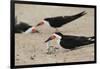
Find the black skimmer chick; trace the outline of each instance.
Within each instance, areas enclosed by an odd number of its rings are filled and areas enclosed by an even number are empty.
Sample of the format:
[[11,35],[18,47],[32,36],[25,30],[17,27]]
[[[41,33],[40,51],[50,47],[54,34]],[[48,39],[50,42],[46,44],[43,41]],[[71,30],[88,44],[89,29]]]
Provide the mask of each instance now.
[[85,11],[82,12],[75,15],[69,16],[59,16],[55,17],[45,18],[39,23],[36,25],[37,27],[42,25],[45,24],[46,24],[54,28],[56,28],[56,32],[58,32],[57,28],[58,28],[64,25],[65,24],[66,24],[72,21],[77,19],[86,14]]
[[32,26],[27,24],[23,22],[18,23],[20,24],[15,24],[15,33],[35,33],[38,32],[36,33],[40,32],[34,28],[36,27],[32,27]]
[[45,42],[47,42],[55,38],[58,38],[60,46],[63,48],[72,50],[78,47],[86,45],[91,44],[95,42],[95,37],[94,36],[92,37],[79,36],[67,35],[63,35],[63,34],[59,32],[55,32],[52,36],[48,38]]

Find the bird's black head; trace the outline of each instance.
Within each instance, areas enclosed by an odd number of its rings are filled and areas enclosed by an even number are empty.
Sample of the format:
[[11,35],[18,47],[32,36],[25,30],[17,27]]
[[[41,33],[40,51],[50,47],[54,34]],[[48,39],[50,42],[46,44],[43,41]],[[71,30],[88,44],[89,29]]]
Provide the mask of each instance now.
[[63,35],[63,34],[59,32],[56,32],[54,33],[62,37]]
[[57,38],[61,39],[63,36],[63,34],[59,32],[56,32],[50,36],[45,42],[47,42],[56,38]]

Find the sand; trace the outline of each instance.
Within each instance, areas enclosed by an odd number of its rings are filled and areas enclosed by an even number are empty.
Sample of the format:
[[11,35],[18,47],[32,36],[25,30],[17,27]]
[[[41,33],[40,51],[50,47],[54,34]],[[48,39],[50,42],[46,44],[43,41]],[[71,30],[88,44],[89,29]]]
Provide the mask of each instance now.
[[[15,65],[28,65],[40,64],[57,63],[66,63],[73,62],[90,61],[94,61],[94,44],[86,45],[83,47],[79,48],[75,50],[69,51],[71,50],[60,48],[62,49],[57,50],[56,52],[51,54],[47,54],[47,47],[45,43],[43,42],[56,30],[53,28],[49,27],[45,25],[37,28],[40,32],[41,33],[27,34],[23,34],[25,33],[19,34],[15,34]],[[15,7],[15,14],[18,18],[18,24],[21,21],[28,23],[30,25],[34,26],[40,21],[44,18],[47,17],[61,16],[66,15],[73,15],[86,10],[87,14],[80,18],[65,25],[58,29],[62,32],[62,33],[66,35],[89,36],[94,36],[94,9],[92,8],[87,8],[69,7],[65,7],[49,6],[45,6],[37,5],[39,6],[34,5],[20,4],[16,4]],[[56,44],[55,40],[53,41],[52,42],[52,46],[55,46]]]

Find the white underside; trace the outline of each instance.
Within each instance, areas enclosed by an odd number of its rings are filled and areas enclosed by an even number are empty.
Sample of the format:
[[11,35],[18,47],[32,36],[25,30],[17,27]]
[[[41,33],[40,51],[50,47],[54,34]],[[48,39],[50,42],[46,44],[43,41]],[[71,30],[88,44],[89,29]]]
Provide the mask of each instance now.
[[30,28],[24,32],[25,34],[30,33],[33,31],[31,30],[35,28],[33,27]]
[[50,26],[48,21],[43,20],[44,24],[50,27],[52,26]]

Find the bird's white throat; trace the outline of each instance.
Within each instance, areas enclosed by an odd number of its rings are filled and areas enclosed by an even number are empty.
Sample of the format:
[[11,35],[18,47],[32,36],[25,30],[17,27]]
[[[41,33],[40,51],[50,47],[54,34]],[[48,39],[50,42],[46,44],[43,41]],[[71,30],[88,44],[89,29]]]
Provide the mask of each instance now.
[[31,30],[36,28],[34,27],[32,27],[30,28],[24,32],[25,34],[30,33],[33,31]]
[[43,20],[44,24],[48,25],[49,26],[50,26],[48,21]]
[[58,39],[61,39],[62,37],[56,34],[52,34]]
[[62,37],[56,34],[52,34],[55,36],[56,36],[57,40],[57,45],[60,46],[60,41]]

